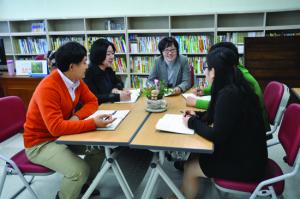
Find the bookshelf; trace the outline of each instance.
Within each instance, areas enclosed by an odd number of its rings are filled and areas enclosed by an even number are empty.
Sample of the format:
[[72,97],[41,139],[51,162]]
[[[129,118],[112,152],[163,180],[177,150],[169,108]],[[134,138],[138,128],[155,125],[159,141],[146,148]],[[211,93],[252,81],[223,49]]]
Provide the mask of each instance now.
[[[130,59],[134,60],[137,57],[148,57],[153,58],[160,55],[160,52],[148,51],[141,51],[131,52],[131,37],[134,35],[141,38],[152,38],[170,36],[187,37],[191,36],[195,37],[201,35],[209,36],[210,40],[210,46],[216,43],[221,36],[234,35],[242,37],[237,44],[241,60],[244,54],[243,47],[244,36],[264,37],[276,33],[276,36],[283,33],[300,33],[300,10],[275,10],[275,11],[235,13],[195,13],[164,15],[135,15],[105,16],[77,18],[60,18],[36,19],[4,20],[0,21],[0,37],[4,39],[6,55],[7,59],[15,61],[19,59],[28,59],[33,58],[40,53],[18,53],[15,40],[31,38],[36,39],[46,39],[47,43],[47,50],[52,49],[51,39],[71,37],[78,38],[80,37],[87,49],[87,56],[89,61],[89,38],[94,37],[102,37],[123,38],[125,52],[114,53],[116,58],[120,58],[126,62],[127,72],[117,72],[121,77],[124,83],[127,83],[126,87],[131,87],[131,75],[138,76],[142,78],[149,75],[149,72],[132,70]],[[203,59],[207,56],[207,52],[197,52],[189,51],[181,53],[192,60],[199,59]],[[32,23],[40,23],[44,22],[45,28],[45,32],[31,32]],[[204,78],[204,73],[195,73],[195,78]],[[108,22],[116,26],[107,27]]]

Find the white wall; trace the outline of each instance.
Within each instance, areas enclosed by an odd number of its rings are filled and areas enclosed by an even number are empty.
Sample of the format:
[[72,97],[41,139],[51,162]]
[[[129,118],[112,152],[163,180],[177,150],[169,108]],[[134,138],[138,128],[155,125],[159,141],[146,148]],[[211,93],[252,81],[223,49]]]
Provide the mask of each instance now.
[[126,15],[158,15],[179,14],[217,12],[247,12],[281,10],[300,9],[300,0],[104,0],[25,0],[0,0],[0,20],[20,19],[43,18],[77,17],[88,17]]

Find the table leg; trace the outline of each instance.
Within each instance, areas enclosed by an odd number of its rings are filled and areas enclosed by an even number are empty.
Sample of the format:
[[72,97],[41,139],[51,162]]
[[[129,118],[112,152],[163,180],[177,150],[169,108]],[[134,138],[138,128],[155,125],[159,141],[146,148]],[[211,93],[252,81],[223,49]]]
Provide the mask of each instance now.
[[114,152],[109,158],[107,156],[107,160],[103,167],[100,170],[90,186],[83,196],[82,199],[88,199],[93,191],[99,183],[102,178],[109,168],[113,165],[114,161],[118,156],[121,153],[122,149],[123,148],[117,148]]

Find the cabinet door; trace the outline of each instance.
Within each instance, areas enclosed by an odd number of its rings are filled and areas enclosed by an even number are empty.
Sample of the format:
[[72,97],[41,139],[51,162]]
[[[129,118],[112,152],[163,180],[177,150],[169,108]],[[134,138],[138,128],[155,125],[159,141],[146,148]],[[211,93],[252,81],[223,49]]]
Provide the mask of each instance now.
[[22,84],[24,85],[18,84],[20,85],[14,84],[4,84],[3,87],[5,96],[16,96],[20,97],[23,101],[25,105],[26,109],[28,108],[31,98],[37,86],[38,85],[30,85]]

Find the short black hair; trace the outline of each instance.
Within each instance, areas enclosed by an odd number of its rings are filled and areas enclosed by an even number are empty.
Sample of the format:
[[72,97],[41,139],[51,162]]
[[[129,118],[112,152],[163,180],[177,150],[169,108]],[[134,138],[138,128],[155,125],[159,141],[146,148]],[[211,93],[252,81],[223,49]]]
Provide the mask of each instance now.
[[55,56],[56,66],[61,72],[65,72],[69,70],[69,68],[70,64],[74,63],[77,64],[81,62],[86,55],[87,57],[87,52],[84,46],[76,42],[68,42],[60,47],[55,53]]
[[179,47],[178,43],[176,39],[172,37],[165,37],[159,42],[158,47],[160,52],[163,57],[163,52],[165,48],[173,46],[172,45],[173,43],[177,51],[177,56],[179,56]]
[[91,48],[90,55],[90,59],[91,63],[98,65],[102,65],[103,62],[106,58],[107,50],[110,45],[112,47],[114,52],[115,52],[115,48],[113,43],[108,41],[109,40],[103,39],[97,39],[93,44]]
[[214,44],[210,49],[210,51],[212,51],[217,48],[223,47],[229,49],[230,49],[235,53],[237,57],[237,61],[239,60],[239,56],[237,47],[232,43],[230,42],[221,42]]

